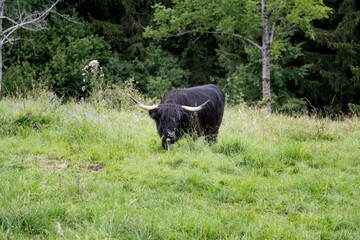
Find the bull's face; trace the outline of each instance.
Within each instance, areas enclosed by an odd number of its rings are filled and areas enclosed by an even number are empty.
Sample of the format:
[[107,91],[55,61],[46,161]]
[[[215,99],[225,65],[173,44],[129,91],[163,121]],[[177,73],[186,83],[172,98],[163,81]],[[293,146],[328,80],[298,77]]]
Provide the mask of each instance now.
[[130,96],[129,96],[139,107],[143,109],[148,110],[151,117],[155,120],[157,127],[158,132],[162,140],[162,145],[164,149],[168,149],[169,145],[174,143],[180,138],[183,131],[189,131],[190,127],[189,120],[192,112],[197,112],[201,110],[209,101],[209,100],[205,102],[199,106],[194,107],[176,104],[173,100],[167,103],[161,103],[163,104],[149,106],[142,103]]
[[181,136],[182,131],[181,126],[183,123],[189,116],[189,112],[188,112],[181,108],[181,106],[176,104],[164,104],[159,106],[157,109],[151,110],[149,112],[150,116],[155,120],[157,126],[157,130],[162,141],[162,145],[164,149],[168,149],[169,145],[175,143]]

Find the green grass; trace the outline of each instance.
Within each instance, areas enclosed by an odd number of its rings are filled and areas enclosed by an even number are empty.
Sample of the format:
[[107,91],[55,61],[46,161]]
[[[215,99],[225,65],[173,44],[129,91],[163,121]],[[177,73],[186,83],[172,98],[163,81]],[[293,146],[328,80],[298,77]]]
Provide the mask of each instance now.
[[201,138],[194,142],[189,136],[171,146],[170,151],[163,150],[154,123],[146,113],[136,108],[118,111],[87,103],[74,103],[60,104],[58,100],[42,95],[39,99],[17,100],[7,99],[0,102],[0,239],[225,239],[358,239],[360,235],[360,124],[358,118],[336,121],[313,119],[306,117],[291,118],[279,115],[265,116],[262,112],[241,107],[226,109],[224,122],[217,143],[210,147]]

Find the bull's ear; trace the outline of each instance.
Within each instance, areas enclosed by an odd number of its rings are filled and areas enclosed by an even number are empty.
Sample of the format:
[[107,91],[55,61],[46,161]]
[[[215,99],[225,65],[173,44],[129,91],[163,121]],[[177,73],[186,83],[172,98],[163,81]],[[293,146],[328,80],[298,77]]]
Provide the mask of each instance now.
[[149,110],[149,114],[151,118],[155,120],[159,119],[160,115],[159,117],[158,109],[156,108],[157,109]]

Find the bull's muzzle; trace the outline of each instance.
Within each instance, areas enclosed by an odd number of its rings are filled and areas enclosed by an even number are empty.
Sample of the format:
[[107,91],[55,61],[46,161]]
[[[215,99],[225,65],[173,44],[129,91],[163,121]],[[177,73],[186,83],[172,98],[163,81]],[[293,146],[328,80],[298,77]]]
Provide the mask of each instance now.
[[172,131],[168,131],[167,134],[167,139],[165,140],[170,139],[170,140],[176,138],[176,136],[175,131],[171,132]]
[[165,138],[167,139],[163,139],[162,145],[165,150],[169,150],[170,148],[171,143],[172,145],[172,140],[169,138]]
[[163,144],[163,148],[165,149],[169,149],[169,146],[174,143],[175,143],[176,139],[176,135],[175,132],[172,132],[168,131],[167,135],[162,137]]

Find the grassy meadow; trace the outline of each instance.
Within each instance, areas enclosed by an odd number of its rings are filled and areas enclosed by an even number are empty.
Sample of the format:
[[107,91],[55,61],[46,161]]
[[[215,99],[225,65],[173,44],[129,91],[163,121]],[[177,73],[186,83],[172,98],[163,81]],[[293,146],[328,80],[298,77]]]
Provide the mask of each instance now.
[[342,121],[332,121],[328,119],[314,119],[306,116],[290,117],[275,114],[267,117],[260,111],[241,106],[227,108],[217,143],[209,147],[201,138],[194,142],[191,137],[185,137],[167,151],[163,150],[153,121],[147,113],[135,107],[119,110],[99,104],[69,102],[64,105],[56,98],[44,94],[36,98],[22,99],[5,99],[0,101],[0,239],[360,239],[360,122],[358,118],[347,118]]

